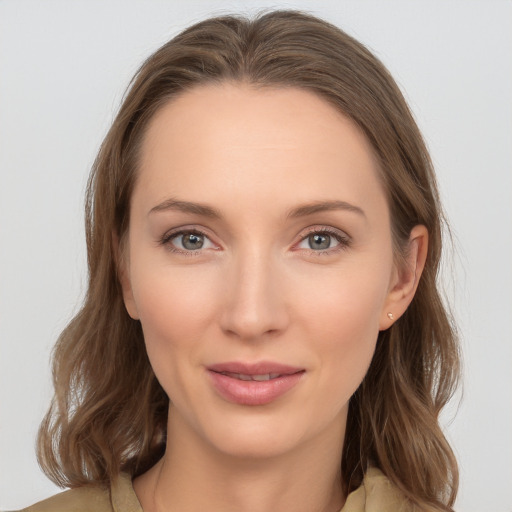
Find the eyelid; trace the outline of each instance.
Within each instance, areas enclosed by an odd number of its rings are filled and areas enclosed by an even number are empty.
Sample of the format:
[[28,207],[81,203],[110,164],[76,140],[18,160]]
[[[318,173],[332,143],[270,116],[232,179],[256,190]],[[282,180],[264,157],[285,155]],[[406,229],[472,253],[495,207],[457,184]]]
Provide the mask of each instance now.
[[193,250],[183,250],[176,247],[171,244],[171,240],[181,235],[188,234],[195,234],[200,235],[209,240],[214,247],[213,250],[219,250],[220,246],[214,241],[208,231],[196,225],[186,225],[173,228],[165,232],[158,240],[159,245],[164,245],[171,252],[189,256],[196,255],[212,248]]
[[316,250],[299,248],[295,250],[303,251],[302,250],[319,255],[322,254],[338,252],[347,248],[351,245],[352,241],[351,237],[346,232],[332,226],[320,225],[309,226],[309,227],[299,235],[299,240],[293,245],[295,247],[302,242],[307,239],[307,237],[313,234],[326,234],[333,237],[338,241],[338,245],[334,247],[323,250]]
[[[319,255],[320,254],[333,253],[347,248],[351,245],[352,241],[351,237],[343,230],[331,226],[321,225],[314,225],[306,228],[299,235],[298,241],[293,244],[292,249],[299,251],[305,251]],[[194,233],[202,236],[208,239],[214,246],[213,250],[221,250],[220,245],[214,241],[212,236],[207,229],[193,225],[185,225],[169,229],[158,240],[159,244],[166,246],[169,251],[190,256],[205,252],[206,249],[190,250],[182,250],[170,244],[170,241],[177,236],[189,233]],[[304,241],[309,236],[316,233],[321,234],[326,234],[333,237],[338,241],[338,245],[334,247],[322,250],[318,250],[297,248],[297,245]]]

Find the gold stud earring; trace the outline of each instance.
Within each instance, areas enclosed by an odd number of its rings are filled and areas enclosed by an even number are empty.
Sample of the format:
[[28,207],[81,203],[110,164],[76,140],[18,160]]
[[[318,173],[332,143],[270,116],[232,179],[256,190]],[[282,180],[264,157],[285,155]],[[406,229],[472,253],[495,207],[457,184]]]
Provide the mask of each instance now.
[[387,315],[390,320],[394,320],[394,317],[392,313],[390,312],[388,312]]

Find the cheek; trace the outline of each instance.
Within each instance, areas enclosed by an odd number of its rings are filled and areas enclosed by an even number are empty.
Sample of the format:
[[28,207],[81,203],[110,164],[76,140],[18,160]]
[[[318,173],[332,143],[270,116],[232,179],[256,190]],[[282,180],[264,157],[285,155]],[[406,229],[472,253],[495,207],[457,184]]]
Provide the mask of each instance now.
[[313,275],[302,277],[293,294],[300,303],[300,312],[298,316],[309,320],[318,331],[325,333],[330,339],[338,335],[347,341],[360,338],[371,333],[378,333],[380,315],[386,299],[389,283],[389,272],[387,267],[382,268],[378,261],[359,265],[354,264],[338,269],[330,269],[326,272],[318,272]]
[[134,297],[142,324],[161,333],[167,333],[173,337],[192,332],[204,323],[205,319],[209,317],[215,285],[212,281],[212,273],[210,269],[197,267],[191,268],[170,265],[154,259],[148,258],[143,262],[133,261],[134,272],[131,277]]
[[378,272],[358,272],[354,271],[335,273],[324,280],[318,280],[313,293],[309,293],[302,303],[297,317],[302,323],[318,360],[317,362],[325,371],[320,374],[323,380],[322,385],[341,391],[332,398],[344,404],[355,391],[365,376],[374,353],[379,331],[379,321],[386,294],[388,281]]
[[185,358],[193,364],[196,359],[196,352],[200,347],[200,342],[211,323],[214,305],[211,277],[198,269],[193,272],[170,266],[155,265],[140,265],[141,270],[132,276],[134,284],[133,292],[144,334],[147,352],[155,372],[165,389],[165,379],[177,378],[180,367],[178,363]]

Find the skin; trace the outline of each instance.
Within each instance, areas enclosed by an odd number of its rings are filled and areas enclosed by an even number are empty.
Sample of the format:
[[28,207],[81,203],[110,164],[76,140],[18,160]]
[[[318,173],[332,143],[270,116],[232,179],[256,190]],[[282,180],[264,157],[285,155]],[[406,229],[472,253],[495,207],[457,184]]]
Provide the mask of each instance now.
[[[413,297],[426,255],[427,233],[422,225],[412,229],[407,268],[395,268],[388,207],[371,147],[359,129],[331,106],[310,92],[297,89],[256,89],[240,83],[196,87],[159,109],[149,126],[142,147],[140,170],[131,202],[130,224],[122,255],[121,278],[126,308],[132,317],[141,321],[151,365],[170,399],[167,451],[160,463],[134,481],[134,488],[145,511],[245,511],[291,510],[302,512],[339,510],[345,501],[339,471],[349,400],[364,377],[373,356],[379,331],[388,328],[405,310]],[[235,404],[224,399],[213,387],[206,368],[211,364],[229,361],[253,362],[262,360],[279,362],[306,370],[296,386],[269,404],[257,406]],[[188,250],[181,235],[188,230],[205,233],[201,250]],[[193,202],[214,209],[218,216],[206,215],[204,211],[182,211],[169,201]],[[317,211],[296,211],[303,206],[342,200],[349,205]],[[309,236],[315,233],[328,248],[320,252]]]

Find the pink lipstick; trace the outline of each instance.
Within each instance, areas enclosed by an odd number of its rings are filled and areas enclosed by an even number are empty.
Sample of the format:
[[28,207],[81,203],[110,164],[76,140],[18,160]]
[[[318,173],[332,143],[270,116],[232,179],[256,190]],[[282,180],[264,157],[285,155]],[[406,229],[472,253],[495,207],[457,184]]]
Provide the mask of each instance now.
[[275,400],[293,388],[300,381],[306,369],[265,361],[256,363],[227,362],[211,365],[207,369],[214,387],[223,398],[230,402],[242,405],[265,405]]

